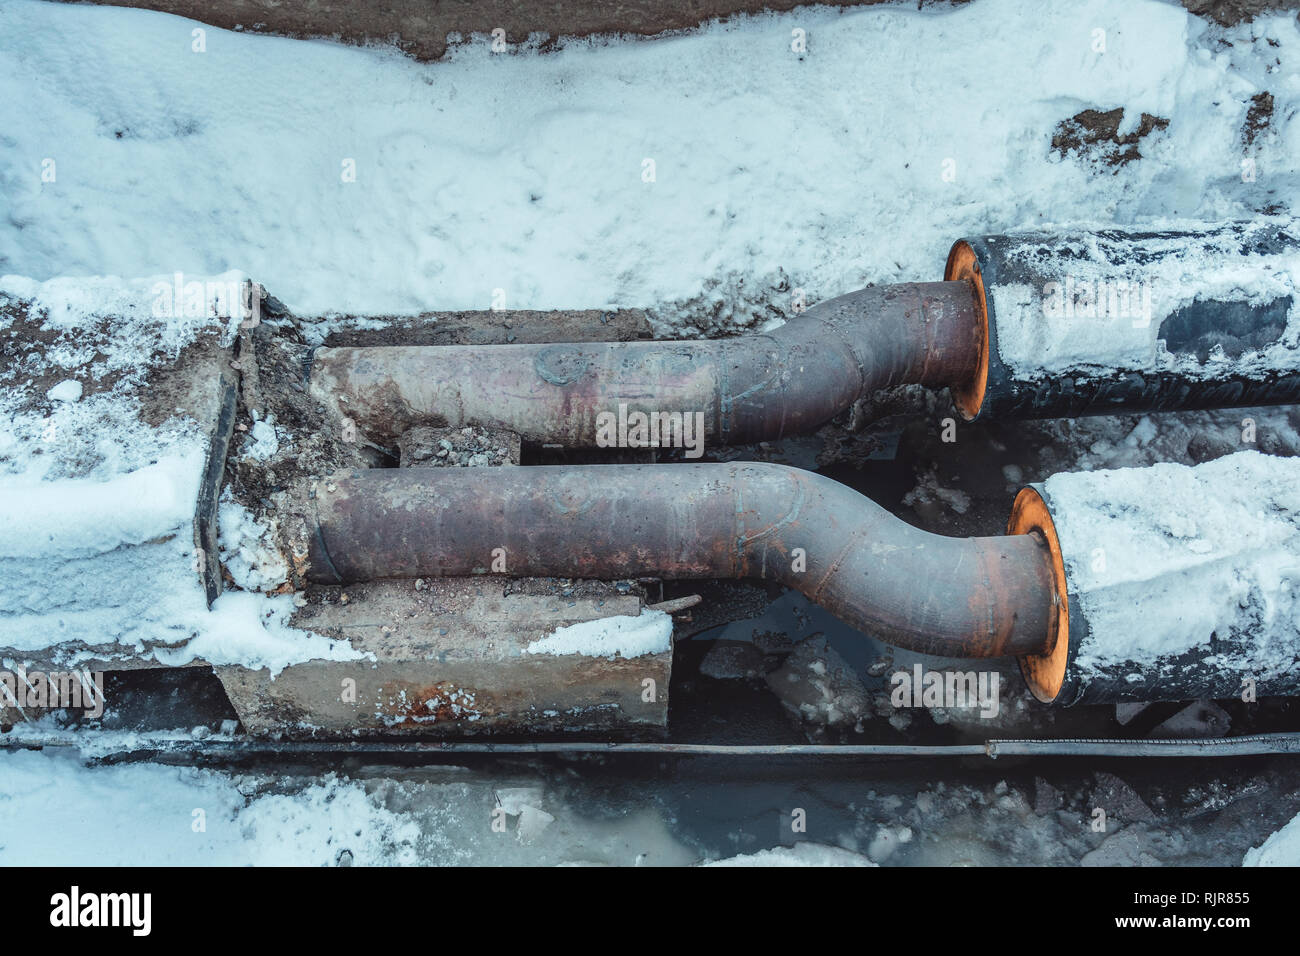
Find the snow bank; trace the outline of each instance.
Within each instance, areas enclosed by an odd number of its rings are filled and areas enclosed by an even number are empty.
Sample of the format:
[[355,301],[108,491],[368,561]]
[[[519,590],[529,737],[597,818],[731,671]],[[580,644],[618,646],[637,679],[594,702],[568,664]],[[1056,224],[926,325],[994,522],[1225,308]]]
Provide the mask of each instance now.
[[6,823],[0,842],[0,866],[117,866],[146,865],[182,866],[463,865],[686,865],[699,856],[671,833],[663,812],[651,807],[630,809],[615,787],[604,793],[589,788],[573,797],[569,779],[540,807],[529,803],[510,824],[514,839],[493,829],[497,792],[513,783],[541,794],[546,778],[496,769],[486,775],[458,767],[426,768],[403,779],[350,779],[332,775],[243,774],[143,763],[85,766],[76,753],[0,751],[0,819]]
[[9,494],[0,499],[0,560],[87,556],[174,535],[188,527],[194,512],[204,451],[193,447],[156,463],[100,481],[77,478],[8,487]]
[[1300,866],[1300,816],[1297,816],[1281,829],[1274,833],[1259,847],[1253,847],[1247,851],[1242,862],[1243,866],[1257,867],[1270,866]]
[[[496,300],[507,308],[650,307],[669,324],[745,324],[788,316],[797,291],[810,303],[874,282],[937,277],[953,238],[1070,221],[1153,224],[1166,217],[1239,218],[1282,198],[1300,164],[1300,89],[1288,79],[1300,59],[1300,31],[1292,15],[1265,16],[1224,32],[1168,2],[986,0],[953,8],[903,4],[842,11],[824,7],[732,19],[686,35],[643,42],[568,41],[555,54],[492,55],[488,38],[474,38],[444,62],[418,65],[394,52],[206,30],[206,53],[191,52],[191,21],[143,11],[9,0],[0,15],[0,180],[10,215],[0,223],[0,269],[35,275],[249,271],[299,314],[393,313],[489,307]],[[1055,125],[1083,109],[1125,107],[1125,133],[1145,110],[1171,123],[1142,141],[1142,158],[1112,172],[1052,152]],[[1272,124],[1250,148],[1258,179],[1241,182],[1241,128],[1252,96],[1266,89],[1276,98]],[[807,53],[791,50],[795,28],[807,31]]]
[[40,826],[6,826],[0,852],[0,862],[6,865],[213,866],[266,865],[312,866],[333,865],[344,850],[357,865],[418,863],[419,822],[380,806],[359,784],[340,781],[330,776],[290,793],[263,792],[251,797],[244,795],[250,781],[215,772],[156,765],[138,765],[91,769],[68,757],[21,752],[0,754],[0,806],[8,820],[40,821]]
[[1136,671],[1214,641],[1224,649],[1214,665],[1225,672],[1239,672],[1260,677],[1285,673],[1296,666],[1295,648],[1300,645],[1300,460],[1245,451],[1194,467],[1160,463],[1147,468],[1057,474],[1043,483],[1065,559],[1073,606],[1087,621],[1090,639],[1079,648],[1074,664],[1082,675],[1128,663]]
[[781,847],[704,863],[708,867],[869,867],[877,865],[866,857],[845,849],[800,841],[792,847]]
[[[189,348],[207,336],[219,346],[229,343],[242,317],[237,297],[245,276],[234,272],[207,278],[164,276],[134,280],[101,277],[37,282],[17,276],[0,276],[0,332],[20,335],[15,359],[0,372],[0,652],[23,655],[67,645],[55,654],[73,661],[93,648],[106,657],[150,656],[175,666],[197,660],[278,669],[305,659],[358,657],[347,645],[289,627],[293,599],[227,591],[209,611],[199,575],[193,520],[212,423],[198,421],[187,409],[165,405],[156,376],[162,372],[205,395],[217,393],[213,366],[194,359],[185,368],[174,368]],[[227,504],[222,540],[238,583],[253,590],[274,588],[277,569],[264,539],[266,530]],[[259,443],[276,440],[270,422],[257,438]]]
[[612,658],[616,656],[630,658],[651,654],[667,653],[671,648],[671,638],[673,627],[671,616],[662,611],[645,610],[638,616],[612,616],[558,628],[549,636],[533,642],[524,649],[525,653],[558,655],[579,654],[584,656]]

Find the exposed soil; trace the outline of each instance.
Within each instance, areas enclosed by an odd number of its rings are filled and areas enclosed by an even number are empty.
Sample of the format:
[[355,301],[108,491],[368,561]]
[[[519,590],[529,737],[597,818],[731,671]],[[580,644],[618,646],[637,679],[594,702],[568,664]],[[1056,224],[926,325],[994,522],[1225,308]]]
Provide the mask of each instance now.
[[1268,128],[1274,113],[1274,97],[1269,91],[1262,91],[1251,98],[1251,105],[1248,110],[1242,130],[1242,138],[1244,145],[1248,146],[1252,145],[1258,136]]
[[[501,29],[508,44],[524,43],[533,34],[544,38],[538,47],[542,53],[555,48],[561,38],[597,35],[648,36],[686,31],[714,19],[768,11],[788,11],[804,5],[795,0],[624,0],[596,3],[579,0],[457,0],[432,4],[422,0],[392,0],[380,5],[360,0],[113,0],[113,5],[163,11],[227,29],[302,38],[322,37],[360,45],[391,44],[418,60],[438,60],[461,38],[476,34],[486,37]],[[1286,9],[1292,5],[1284,0],[1181,0],[1190,12],[1230,26],[1269,11]],[[843,0],[833,5],[842,9],[879,4],[886,0]],[[917,0],[916,6],[941,5],[935,0]],[[959,5],[967,0],[952,0],[944,5]]]
[[1169,120],[1143,112],[1136,130],[1121,135],[1119,131],[1125,115],[1124,107],[1105,111],[1087,109],[1060,123],[1054,132],[1051,144],[1052,150],[1063,157],[1072,154],[1116,171],[1126,164],[1142,157],[1139,146],[1146,137],[1169,126]]

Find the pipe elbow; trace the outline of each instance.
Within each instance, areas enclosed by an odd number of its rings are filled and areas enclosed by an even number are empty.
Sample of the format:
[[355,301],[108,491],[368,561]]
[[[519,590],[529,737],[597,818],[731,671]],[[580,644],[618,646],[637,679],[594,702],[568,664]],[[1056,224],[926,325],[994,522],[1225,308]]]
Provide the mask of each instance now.
[[1053,589],[1049,558],[1042,543],[1031,535],[955,539],[919,530],[833,479],[786,466],[760,464],[737,467],[732,488],[736,521],[736,576],[772,579],[798,591],[857,628],[895,646],[933,655],[970,658],[1009,656],[1041,650],[1047,639]]

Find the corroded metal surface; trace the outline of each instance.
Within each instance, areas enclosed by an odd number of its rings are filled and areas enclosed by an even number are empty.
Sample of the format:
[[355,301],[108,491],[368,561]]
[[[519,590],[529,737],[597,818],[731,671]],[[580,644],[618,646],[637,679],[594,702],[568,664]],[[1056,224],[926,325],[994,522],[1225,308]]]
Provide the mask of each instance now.
[[861,399],[891,385],[962,386],[976,375],[982,343],[972,288],[967,282],[901,284],[869,288],[820,303],[774,331],[721,340],[440,347],[401,346],[319,349],[313,356],[311,394],[373,440],[387,442],[414,425],[457,426],[475,424],[514,431],[526,441],[590,448],[598,444],[598,418],[602,413],[703,415],[703,441],[712,444],[748,443],[810,432]]
[[309,575],[322,582],[482,574],[619,579],[653,574],[667,578],[761,578],[793,587],[855,627],[895,646],[949,657],[997,657],[1041,650],[1048,639],[1054,591],[1046,549],[1034,535],[952,539],[914,528],[837,481],[793,468],[763,464],[679,464],[639,466],[540,467],[460,470],[378,469],[337,475],[316,485]]

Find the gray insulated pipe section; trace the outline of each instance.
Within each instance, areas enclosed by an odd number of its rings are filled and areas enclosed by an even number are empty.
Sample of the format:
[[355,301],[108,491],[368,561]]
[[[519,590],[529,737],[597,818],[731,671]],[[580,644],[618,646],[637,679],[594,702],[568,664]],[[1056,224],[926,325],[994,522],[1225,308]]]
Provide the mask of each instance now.
[[959,240],[951,249],[944,278],[974,282],[987,331],[982,389],[956,403],[964,417],[1037,418],[1294,403],[1300,401],[1300,235],[1294,220],[1265,220],[1151,232],[1110,230],[1013,234]]
[[1022,490],[1015,503],[1009,529],[1014,533],[1038,532],[1046,538],[1054,562],[1058,588],[1068,599],[1058,607],[1054,647],[1021,658],[1022,673],[1039,700],[1061,704],[1241,697],[1300,694],[1300,460],[1246,451],[1194,467],[1162,463],[1148,468],[1060,474]]

